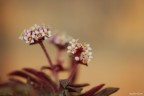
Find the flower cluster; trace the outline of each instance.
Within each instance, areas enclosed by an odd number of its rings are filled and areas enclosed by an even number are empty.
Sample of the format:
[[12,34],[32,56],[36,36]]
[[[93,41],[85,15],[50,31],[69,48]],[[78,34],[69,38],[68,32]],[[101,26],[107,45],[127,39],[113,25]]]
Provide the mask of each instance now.
[[66,49],[68,45],[70,40],[71,40],[71,37],[65,34],[59,35],[55,34],[57,35],[52,36],[49,40],[52,44],[56,45],[58,48],[62,50],[62,49]]
[[20,39],[25,41],[26,43],[33,44],[38,42],[42,40],[49,39],[47,38],[51,37],[51,32],[49,28],[44,25],[39,25],[35,24],[35,25],[29,28],[24,30],[24,31],[20,37]]
[[71,44],[67,47],[68,49],[68,51],[67,52],[72,54],[74,56],[74,60],[79,63],[86,64],[90,62],[91,60],[92,57],[93,59],[92,54],[91,50],[92,50],[89,44],[85,43],[80,43],[79,44],[78,39],[72,39],[69,43]]
[[62,50],[68,48],[68,51],[67,52],[72,54],[73,56],[75,61],[82,64],[86,64],[90,62],[92,57],[92,53],[91,50],[92,50],[89,44],[85,43],[80,43],[79,44],[78,39],[72,39],[71,37],[64,34],[62,35],[57,35],[51,36],[51,30],[47,27],[44,25],[39,25],[35,24],[35,25],[29,28],[24,30],[24,31],[20,37],[20,39],[25,41],[26,43],[33,44],[41,42],[41,41],[49,38],[49,41],[55,45],[56,45],[58,49]]

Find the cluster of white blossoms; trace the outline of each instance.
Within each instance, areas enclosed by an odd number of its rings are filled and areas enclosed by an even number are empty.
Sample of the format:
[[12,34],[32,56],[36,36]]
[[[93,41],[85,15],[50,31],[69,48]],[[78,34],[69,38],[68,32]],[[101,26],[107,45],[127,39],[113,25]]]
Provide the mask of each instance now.
[[92,56],[92,51],[91,53],[92,47],[91,49],[90,44],[84,43],[80,43],[79,44],[78,39],[72,39],[69,43],[71,44],[67,47],[68,49],[68,51],[67,52],[72,54],[74,57],[75,61],[80,62],[78,63],[86,64],[90,62],[93,57]]
[[42,40],[49,39],[47,38],[51,37],[51,30],[47,27],[44,25],[39,25],[35,24],[35,25],[29,28],[24,30],[24,31],[19,38],[22,40],[23,40],[27,43],[32,44],[38,42]]
[[67,34],[64,34],[60,35],[56,35],[49,39],[55,44],[58,45],[63,45],[63,46],[67,44],[68,44],[71,39],[72,38],[66,35]]

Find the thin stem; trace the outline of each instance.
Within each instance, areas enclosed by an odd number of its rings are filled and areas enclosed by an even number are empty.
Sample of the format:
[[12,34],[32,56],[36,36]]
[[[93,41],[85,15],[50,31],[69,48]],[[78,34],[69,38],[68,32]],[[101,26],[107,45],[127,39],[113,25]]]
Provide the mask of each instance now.
[[60,60],[62,52],[63,51],[58,49],[57,56],[56,60],[58,64],[61,64],[61,60]]
[[54,78],[55,76],[55,78],[57,86],[58,84],[57,89],[59,89],[59,80],[58,76],[57,71],[53,70]]
[[[72,77],[71,83],[75,83],[77,77],[78,71],[79,71],[77,67],[75,69],[75,72],[73,76]],[[71,68],[72,70],[74,66],[75,67],[77,65],[78,67],[78,62],[75,61],[74,58],[71,58]]]
[[51,67],[53,67],[53,64],[51,59],[43,43],[44,42],[39,42],[40,45],[44,52],[49,64],[50,64]]
[[49,63],[51,68],[52,68],[52,72],[55,78],[56,82],[59,88],[59,84],[58,81],[59,83],[58,76],[58,75],[55,69],[54,68],[52,61],[43,43],[44,42],[39,42],[39,43],[45,54],[48,62]]
[[72,70],[69,76],[69,80],[71,81],[74,77],[76,73],[78,65],[79,64],[75,63],[74,64],[72,68]]

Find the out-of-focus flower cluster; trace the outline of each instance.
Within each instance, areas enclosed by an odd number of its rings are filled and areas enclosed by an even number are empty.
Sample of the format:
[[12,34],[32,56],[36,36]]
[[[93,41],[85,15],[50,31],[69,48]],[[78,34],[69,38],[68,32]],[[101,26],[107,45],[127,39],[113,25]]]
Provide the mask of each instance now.
[[65,34],[59,35],[55,34],[57,35],[54,35],[50,38],[49,39],[50,42],[55,45],[61,50],[66,49],[69,43],[69,41],[73,38]]
[[35,25],[29,28],[24,30],[24,31],[19,38],[22,40],[24,40],[26,43],[33,44],[38,42],[49,38],[50,36],[51,38],[51,30],[47,27],[44,25],[39,25],[35,24]]
[[84,43],[80,43],[79,44],[78,39],[72,39],[69,43],[71,44],[67,47],[68,49],[68,51],[67,52],[72,54],[74,58],[75,61],[79,63],[86,64],[90,62],[93,57],[92,56],[92,51],[91,53],[92,47],[91,49],[90,44]]

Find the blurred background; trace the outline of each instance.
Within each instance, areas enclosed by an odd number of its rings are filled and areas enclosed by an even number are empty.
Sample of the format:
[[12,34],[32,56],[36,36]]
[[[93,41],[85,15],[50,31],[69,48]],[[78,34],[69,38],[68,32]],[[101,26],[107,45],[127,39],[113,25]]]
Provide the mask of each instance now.
[[[90,43],[93,49],[93,54],[94,58],[89,65],[89,67],[81,66],[79,76],[78,82],[84,83],[88,81],[91,85],[90,88],[101,83],[106,83],[106,86],[111,86],[118,87],[121,89],[116,93],[112,96],[128,96],[133,92],[139,92],[144,94],[144,0],[70,0],[7,0],[0,0],[0,81],[4,81],[8,78],[7,74],[12,71],[16,69],[20,69],[24,67],[31,67],[39,69],[42,65],[47,65],[46,59],[42,51],[38,45],[30,46],[26,44],[22,41],[18,39],[19,35],[24,29],[29,27],[35,24],[45,24],[51,26],[52,30],[56,31],[60,33],[66,33],[76,38],[79,38],[81,42],[86,42]],[[56,49],[46,41],[44,42],[50,53],[53,60],[54,60]],[[66,77],[65,73],[62,77]]]

